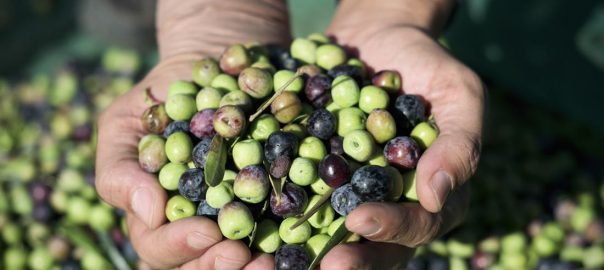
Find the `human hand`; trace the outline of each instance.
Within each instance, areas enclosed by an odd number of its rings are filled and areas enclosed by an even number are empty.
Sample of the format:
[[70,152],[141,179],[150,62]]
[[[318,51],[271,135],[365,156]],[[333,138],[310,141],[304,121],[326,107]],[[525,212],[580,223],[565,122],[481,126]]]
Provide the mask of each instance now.
[[354,12],[347,10],[347,18],[338,20],[337,16],[329,31],[338,43],[355,50],[367,65],[375,70],[391,69],[400,72],[402,79],[402,88],[405,93],[421,95],[431,106],[431,112],[440,131],[439,136],[421,158],[417,167],[417,192],[420,203],[370,203],[362,205],[347,216],[346,225],[349,230],[375,242],[341,245],[333,249],[322,261],[321,269],[338,269],[350,267],[357,269],[401,269],[413,254],[413,247],[426,243],[448,231],[461,222],[467,209],[469,200],[469,188],[466,181],[474,173],[479,159],[485,94],[483,86],[477,75],[451,56],[430,35],[428,30],[413,24],[364,24],[362,20],[353,20]]
[[[241,241],[223,240],[222,235],[216,223],[204,217],[193,217],[166,224],[164,211],[167,198],[167,194],[159,184],[155,176],[142,170],[138,162],[137,143],[147,133],[142,126],[140,118],[143,112],[149,105],[145,103],[145,89],[150,87],[152,96],[160,100],[165,100],[167,91],[163,91],[175,80],[190,79],[191,67],[188,62],[171,62],[158,65],[131,91],[117,99],[101,116],[98,122],[98,139],[96,171],[97,177],[96,186],[100,196],[109,203],[126,211],[130,239],[142,261],[154,268],[164,269],[180,266],[184,269],[242,269],[251,259],[250,251]],[[272,260],[266,256],[258,256],[247,266],[253,269],[272,265]]]
[[167,195],[154,175],[143,171],[138,162],[138,141],[148,132],[143,129],[140,118],[142,114],[150,105],[145,103],[145,92],[148,87],[152,96],[161,102],[166,100],[168,86],[176,80],[191,80],[193,61],[208,55],[216,58],[228,45],[253,41],[268,43],[286,44],[290,40],[285,2],[278,0],[268,0],[253,3],[246,0],[233,0],[229,1],[211,0],[180,1],[176,0],[159,0],[157,10],[157,34],[160,56],[160,62],[142,81],[129,92],[115,100],[103,113],[98,121],[98,137],[96,163],[96,188],[102,199],[114,206],[125,210],[130,239],[141,260],[153,268],[214,269],[262,269],[273,268],[273,256],[250,253],[249,248],[240,241],[224,240],[216,223],[204,217],[191,217],[166,224],[165,209]]

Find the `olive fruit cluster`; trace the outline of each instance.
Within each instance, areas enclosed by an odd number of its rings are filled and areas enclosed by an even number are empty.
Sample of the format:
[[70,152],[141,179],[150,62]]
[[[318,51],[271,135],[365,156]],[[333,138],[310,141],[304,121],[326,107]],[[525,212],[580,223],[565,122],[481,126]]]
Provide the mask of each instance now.
[[111,101],[130,89],[136,80],[140,58],[135,52],[119,49],[108,49],[104,55],[103,66],[91,65],[89,61],[71,60],[50,72],[39,73],[32,77],[0,79],[0,269],[11,270],[83,269],[90,270],[134,267],[139,260],[126,235],[123,213],[105,203],[98,197],[94,188],[95,122],[98,115]]
[[[401,200],[416,201],[414,170],[422,153],[437,137],[437,129],[428,116],[426,105],[421,96],[404,94],[401,90],[401,78],[397,72],[389,70],[378,72],[371,77],[359,59],[349,57],[343,49],[321,34],[314,34],[306,38],[299,38],[293,41],[289,50],[273,45],[233,45],[227,48],[218,60],[207,58],[197,61],[192,72],[193,81],[176,81],[169,87],[167,101],[152,106],[142,115],[142,122],[149,134],[141,138],[138,149],[140,166],[149,173],[157,173],[160,184],[171,194],[165,212],[168,220],[173,221],[196,215],[215,219],[225,238],[247,240],[255,250],[276,254],[276,269],[307,269],[342,224],[346,215],[365,202],[397,201]],[[359,241],[359,236],[349,235],[346,241]]]

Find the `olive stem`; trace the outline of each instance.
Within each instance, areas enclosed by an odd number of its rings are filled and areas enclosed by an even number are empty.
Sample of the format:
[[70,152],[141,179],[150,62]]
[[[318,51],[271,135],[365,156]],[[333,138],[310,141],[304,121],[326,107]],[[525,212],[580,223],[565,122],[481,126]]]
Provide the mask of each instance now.
[[278,180],[280,180],[277,184],[277,181],[269,173],[268,175],[270,182],[272,188],[275,194],[276,198],[277,205],[279,205],[281,201],[282,191],[283,186],[284,182],[284,178]]
[[317,203],[294,223],[290,228],[291,231],[303,223],[307,220],[319,210],[330,198],[335,189],[331,188],[326,192],[326,193],[322,195]]
[[258,226],[258,222],[254,222],[254,226],[252,231],[249,237],[249,241],[248,248],[251,248],[253,243],[255,240],[256,235]]
[[155,97],[151,91],[151,89],[150,87],[146,87],[144,91],[145,103],[149,104],[151,106],[153,105],[163,103]]
[[300,70],[297,70],[295,74],[278,90],[275,93],[271,98],[264,102],[254,114],[250,116],[249,121],[250,122],[254,121],[268,106],[270,106],[273,101],[296,79],[301,76],[301,74]]

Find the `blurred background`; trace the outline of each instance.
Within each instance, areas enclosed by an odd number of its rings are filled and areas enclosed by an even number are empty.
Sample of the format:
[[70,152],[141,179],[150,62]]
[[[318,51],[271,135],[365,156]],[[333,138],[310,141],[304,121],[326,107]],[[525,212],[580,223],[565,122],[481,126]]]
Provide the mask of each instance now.
[[[467,0],[459,8],[443,39],[453,54],[479,73],[488,85],[489,95],[482,160],[473,181],[472,207],[463,226],[420,250],[409,268],[418,269],[604,269],[604,110],[601,103],[604,99],[604,2],[593,0],[574,1],[552,0]],[[157,60],[153,30],[154,8],[142,1],[0,0],[0,255],[0,269],[136,269],[137,259],[124,230],[122,214],[99,200],[92,185],[94,180],[94,119],[115,97],[128,90]],[[324,31],[336,6],[335,0],[289,0],[294,36]]]

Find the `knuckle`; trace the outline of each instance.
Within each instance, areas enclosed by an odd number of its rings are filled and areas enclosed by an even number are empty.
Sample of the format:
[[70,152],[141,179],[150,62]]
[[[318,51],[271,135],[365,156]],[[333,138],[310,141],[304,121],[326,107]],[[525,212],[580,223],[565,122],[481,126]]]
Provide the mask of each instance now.
[[467,152],[467,157],[469,157],[474,162],[479,158],[481,146],[479,135],[475,133],[471,132],[465,132],[467,133],[463,134],[463,139],[462,146]]
[[418,227],[418,232],[412,235],[412,237],[409,242],[410,242],[410,247],[414,248],[420,245],[425,244],[433,240],[437,236],[441,226],[442,222],[440,215],[431,213],[419,216],[419,221],[414,221],[418,224],[424,224],[424,226]]
[[441,215],[437,214],[432,214],[432,213],[427,217],[430,219],[429,224],[432,224],[429,226],[425,226],[425,232],[421,238],[418,241],[416,246],[430,242],[435,239],[438,235],[440,231],[441,225],[443,224],[442,217]]
[[484,99],[484,85],[480,77],[473,71],[467,67],[462,65],[458,73],[460,78],[463,80],[463,83],[473,96],[477,98]]
[[471,133],[473,134],[466,134],[466,138],[464,147],[466,150],[466,156],[468,160],[468,166],[466,178],[469,178],[476,170],[479,162],[481,151],[481,142],[479,134]]
[[111,181],[107,181],[107,173],[103,172],[95,179],[95,185],[97,192],[102,200],[116,207],[123,207],[120,205],[115,200],[114,195],[113,188],[111,185]]
[[405,242],[404,239],[408,237],[407,235],[409,232],[403,229],[406,226],[401,226],[397,228],[389,228],[381,231],[380,235],[376,235],[376,237],[382,240],[389,242]]
[[[395,230],[391,230],[392,235],[390,239],[395,243],[412,248],[415,248],[423,244],[425,244],[431,241],[437,237],[442,223],[442,218],[439,214],[435,214],[426,212],[421,212],[423,213],[414,216],[414,218],[404,218],[404,222],[402,222],[400,227]],[[418,209],[419,212],[424,210]]]
[[102,200],[111,204],[111,203],[107,195],[108,194],[107,187],[103,180],[102,175],[101,177],[97,177],[95,180],[95,187],[99,196],[100,196]]
[[102,166],[97,162],[96,176],[95,178],[94,185],[95,183],[95,188],[100,198],[104,201],[114,206],[116,206],[112,200],[111,195],[110,197],[111,191],[111,185],[108,180],[107,171],[107,170],[102,169]]
[[[139,260],[144,262],[152,269],[167,269],[173,267],[171,260],[166,260],[166,258],[177,258],[182,254],[178,254],[169,248],[162,247],[163,251],[158,251],[158,244],[150,245],[149,242],[149,236],[142,235],[140,226],[145,226],[137,223],[129,223],[128,227],[129,231],[139,233],[131,234],[130,237],[131,243],[139,258]],[[163,256],[157,256],[162,253],[166,254]]]
[[[154,256],[151,255],[148,250],[145,249],[145,245],[142,244],[141,241],[140,237],[132,236],[131,237],[131,243],[139,258],[139,260],[144,262],[155,270],[158,266],[157,264],[154,260]],[[132,230],[131,226],[130,225],[129,228],[131,232]]]
[[408,238],[409,230],[406,229],[412,225],[410,221],[409,215],[407,211],[401,211],[400,212],[398,208],[396,211],[389,211],[380,214],[380,218],[379,219],[382,224],[382,228],[377,232],[371,236],[371,240],[396,243],[405,242],[405,239]]
[[469,132],[462,132],[457,143],[450,146],[450,152],[452,155],[452,161],[457,167],[457,172],[455,176],[460,180],[464,181],[470,178],[476,171],[479,163],[481,151],[481,145],[480,134]]
[[115,207],[121,208],[128,211],[128,203],[129,195],[131,191],[131,185],[122,185],[121,183],[125,182],[125,180],[115,168],[107,169],[106,167],[111,165],[100,167],[98,164],[99,168],[97,171],[97,176],[95,180],[95,186],[98,193],[101,199]]

